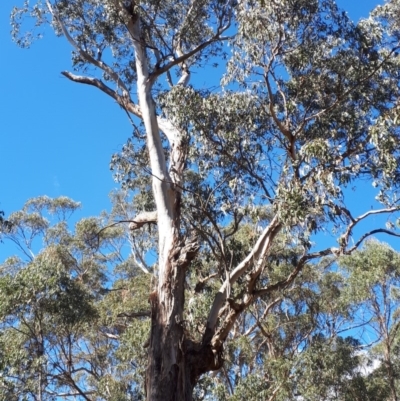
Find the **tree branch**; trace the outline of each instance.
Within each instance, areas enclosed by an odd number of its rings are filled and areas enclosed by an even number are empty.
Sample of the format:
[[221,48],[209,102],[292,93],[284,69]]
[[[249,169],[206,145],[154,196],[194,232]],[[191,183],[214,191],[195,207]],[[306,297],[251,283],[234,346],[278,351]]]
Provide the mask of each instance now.
[[400,237],[400,233],[396,233],[392,231],[385,229],[382,228],[378,229],[372,230],[367,233],[366,233],[356,242],[354,246],[349,249],[350,250],[345,251],[345,254],[351,254],[354,250],[358,248],[363,241],[368,237],[375,234],[380,233],[384,233],[392,236],[399,237]]
[[117,315],[117,317],[136,318],[146,317],[150,317],[151,316],[151,312],[150,310],[148,311],[130,312],[123,312]]
[[[345,233],[341,237],[341,241],[340,245],[342,250],[345,251],[345,248],[348,244],[349,237],[353,229],[359,222],[372,215],[380,214],[389,213],[395,212],[400,210],[400,206],[394,206],[396,207],[387,208],[376,210],[371,210],[361,215],[356,218],[352,218],[351,222],[348,226]],[[350,253],[359,246],[362,241],[367,237],[375,233],[380,232],[384,232],[390,235],[397,235],[390,230],[380,229],[378,231],[374,230],[366,234],[358,241],[356,245],[349,250],[345,253]]]
[[115,335],[110,333],[102,332],[100,332],[102,335],[109,339],[114,340],[119,340],[120,338],[120,336],[119,335]]
[[278,220],[278,216],[275,216],[263,232],[255,245],[247,256],[228,276],[228,278],[221,287],[216,295],[208,317],[206,331],[203,339],[207,342],[207,338],[213,335],[217,323],[219,312],[227,297],[228,290],[232,284],[234,284],[251,266],[255,265],[256,267],[264,262],[264,259],[271,245],[273,240],[280,230],[281,229],[281,225]]
[[120,220],[111,224],[107,225],[97,232],[96,236],[98,237],[100,233],[106,230],[107,229],[115,226],[122,223],[130,223],[129,226],[130,230],[135,230],[143,226],[144,224],[149,223],[156,224],[157,222],[157,213],[158,212],[155,211],[151,212],[143,212],[141,213],[132,220]]
[[[70,397],[75,397],[75,398],[81,395],[82,394],[78,392],[72,393],[59,393],[47,390],[46,390],[49,394],[54,396],[63,398]],[[85,391],[85,395],[92,395],[96,394],[96,391]]]
[[149,212],[143,212],[141,213],[132,220],[129,225],[129,229],[132,231],[137,229],[148,223],[149,224],[156,224],[157,222],[157,213],[156,211],[153,211]]
[[96,87],[117,101],[118,104],[126,110],[138,117],[142,119],[142,114],[139,106],[134,104],[127,93],[123,95],[118,94],[118,92],[112,89],[108,86],[104,84],[104,82],[96,78],[89,77],[76,75],[71,73],[72,72],[64,71],[60,73],[69,79],[74,82],[80,83]]
[[50,12],[55,20],[59,23],[62,31],[68,41],[72,46],[81,56],[84,59],[91,64],[99,68],[108,74],[111,78],[119,87],[123,89],[125,96],[129,93],[128,89],[124,83],[111,67],[110,67],[105,63],[92,57],[89,53],[82,49],[76,42],[70,34],[62,21],[56,10],[54,10],[49,0],[46,0],[46,3]]
[[[192,50],[185,54],[183,54],[167,64],[151,73],[149,78],[153,83],[157,77],[168,71],[173,67],[177,65],[182,64],[188,59],[196,54],[214,42],[228,40],[230,37],[223,37],[219,36],[230,26],[227,26],[218,31],[212,38],[196,47]],[[179,84],[184,84],[186,85],[190,77],[190,73],[188,70],[184,71],[184,72],[178,83]]]

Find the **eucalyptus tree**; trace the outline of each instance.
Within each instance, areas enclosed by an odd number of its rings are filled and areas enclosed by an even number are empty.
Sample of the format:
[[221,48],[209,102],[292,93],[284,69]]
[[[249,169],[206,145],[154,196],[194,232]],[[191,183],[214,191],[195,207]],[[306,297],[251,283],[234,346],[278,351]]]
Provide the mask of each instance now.
[[[377,344],[372,354],[380,365],[375,375],[379,376],[383,374],[386,379],[385,388],[388,394],[386,399],[393,401],[399,400],[398,365],[397,351],[399,342],[400,314],[399,290],[400,286],[400,263],[399,254],[387,245],[374,241],[368,241],[364,249],[346,257],[341,258],[340,264],[345,270],[348,276],[348,287],[347,291],[353,304],[358,304],[364,315],[369,317],[368,331],[371,341],[375,340]],[[374,377],[371,375],[372,383]]]
[[[263,2],[242,0],[129,1],[115,0],[48,0],[26,3],[12,12],[13,35],[18,44],[26,47],[40,32],[22,31],[23,15],[36,18],[35,29],[48,25],[71,44],[74,73],[63,70],[63,75],[74,82],[94,86],[124,108],[135,127],[133,137],[112,160],[117,179],[136,196],[137,213],[131,224],[132,236],[143,226],[157,224],[157,239],[148,242],[148,251],[156,251],[158,266],[149,298],[151,306],[151,325],[145,388],[148,400],[190,400],[196,383],[204,373],[221,369],[224,361],[224,347],[241,318],[251,306],[275,292],[290,287],[305,267],[317,264],[322,257],[350,254],[369,236],[380,232],[398,236],[390,221],[387,228],[379,226],[355,236],[359,224],[378,214],[394,215],[398,210],[399,154],[398,150],[399,36],[399,1],[392,0],[376,8],[370,17],[355,24],[330,0],[288,0]],[[382,208],[370,210],[370,202],[359,216],[352,210],[347,189],[358,184],[362,178],[377,187],[376,197]],[[194,299],[207,288],[209,301],[203,307],[196,333],[190,325],[189,302],[185,304],[186,278],[198,274]],[[275,273],[273,248],[282,234],[297,251],[284,275]],[[216,91],[189,82],[194,72],[207,79],[214,63],[225,67],[221,76],[222,88]],[[324,247],[312,244],[312,235],[322,231],[332,232],[339,244]],[[248,246],[240,248],[234,234],[247,225],[252,226]]]
[[[0,232],[5,244],[12,243],[17,253],[0,264],[0,400],[53,400],[59,397],[87,400],[96,399],[135,399],[140,392],[141,370],[144,366],[143,337],[148,333],[148,323],[145,318],[147,307],[146,297],[150,284],[148,275],[137,275],[140,271],[133,258],[127,257],[122,252],[126,242],[125,233],[120,227],[108,227],[106,231],[101,229],[108,221],[108,217],[85,218],[76,222],[74,229],[70,228],[69,221],[81,206],[67,197],[55,198],[40,197],[28,200],[22,209],[8,216],[12,226]],[[131,310],[142,311],[143,318],[137,316],[134,326],[126,316]]]

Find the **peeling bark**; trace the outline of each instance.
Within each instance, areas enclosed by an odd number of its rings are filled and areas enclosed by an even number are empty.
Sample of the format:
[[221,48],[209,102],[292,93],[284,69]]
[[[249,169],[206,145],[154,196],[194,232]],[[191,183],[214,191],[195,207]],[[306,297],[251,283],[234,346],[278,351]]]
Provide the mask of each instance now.
[[128,26],[132,36],[135,50],[139,104],[145,125],[150,162],[153,178],[153,190],[157,211],[157,217],[159,237],[159,258],[158,285],[157,289],[151,296],[151,329],[149,351],[149,360],[146,378],[147,400],[190,400],[195,382],[191,380],[190,369],[186,355],[186,349],[185,334],[183,328],[184,284],[186,267],[197,252],[196,240],[193,244],[182,244],[179,237],[180,221],[180,191],[181,179],[185,158],[182,141],[178,131],[170,124],[164,123],[171,148],[171,165],[168,172],[165,160],[159,131],[159,127],[151,92],[153,81],[149,74],[145,49],[140,40],[140,23],[138,19],[132,19]]

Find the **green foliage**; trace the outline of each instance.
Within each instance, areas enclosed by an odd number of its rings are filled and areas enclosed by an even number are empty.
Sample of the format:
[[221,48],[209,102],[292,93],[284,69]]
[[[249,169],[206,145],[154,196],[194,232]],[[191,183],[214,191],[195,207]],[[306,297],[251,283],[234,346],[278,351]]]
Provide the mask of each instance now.
[[[147,300],[152,287],[151,276],[131,267],[136,263],[115,250],[125,233],[120,224],[101,231],[106,220],[87,218],[76,223],[74,232],[69,231],[67,220],[55,218],[55,225],[50,222],[53,214],[47,214],[60,200],[46,199],[47,205],[38,211],[39,200],[30,200],[22,211],[11,215],[14,231],[3,235],[5,240],[23,238],[16,233],[37,233],[26,243],[19,242],[25,260],[12,256],[1,265],[0,290],[0,312],[2,320],[0,340],[1,368],[1,396],[5,399],[30,399],[40,392],[50,400],[53,392],[77,391],[90,392],[92,399],[129,400],[140,399],[147,360],[146,346],[149,336],[149,306]],[[322,260],[320,264],[306,266],[293,284],[285,289],[269,293],[251,306],[237,321],[225,349],[225,363],[222,372],[201,378],[194,392],[194,399],[241,400],[245,398],[265,400],[273,396],[282,401],[300,397],[309,400],[389,400],[391,395],[387,387],[388,372],[385,357],[385,343],[399,344],[398,327],[397,285],[400,256],[386,245],[371,240],[362,250],[339,260],[341,269],[331,269],[332,260]],[[218,286],[218,275],[205,279],[217,272],[205,249],[204,255],[189,269],[185,328],[192,339],[201,338],[204,320]],[[271,254],[270,267],[259,282],[277,282],[287,275],[301,251],[290,245],[287,238],[282,234]],[[379,331],[382,318],[390,331],[379,333],[377,345],[362,352],[360,342],[353,338],[343,338],[339,334],[356,323],[367,332],[372,329]],[[241,227],[228,241],[234,259],[240,260],[257,236],[251,225]],[[44,240],[43,248],[36,254],[25,246],[36,241],[39,236]],[[239,283],[231,291],[232,301],[240,302],[243,283]],[[398,371],[400,364],[395,347],[390,357],[391,366]],[[121,196],[114,193],[115,211],[121,210]],[[366,369],[371,362],[381,361],[376,369]],[[371,313],[376,313],[376,318],[370,319]],[[393,380],[397,389],[397,374]],[[142,230],[145,238],[148,230]]]
[[[155,106],[162,145],[170,175],[174,177],[178,152],[185,164],[181,182],[172,189],[179,193],[178,230],[182,242],[194,233],[201,250],[185,272],[185,310],[181,324],[187,339],[201,344],[211,308],[225,282],[226,298],[219,311],[215,332],[224,333],[224,366],[218,371],[200,378],[194,390],[195,400],[396,400],[399,386],[399,254],[388,246],[371,240],[360,251],[356,251],[365,239],[378,232],[398,236],[395,223],[399,209],[400,156],[399,149],[399,0],[392,0],[376,8],[369,17],[355,25],[333,0],[230,1],[208,0],[118,2],[113,0],[30,1],[12,11],[12,35],[19,45],[27,48],[48,24],[73,45],[72,65],[79,77],[66,73],[67,78],[99,87],[131,115],[144,118],[137,108],[137,73],[129,24],[138,17],[152,92],[148,95]],[[120,152],[112,156],[111,167],[124,192],[112,193],[113,209],[110,215],[81,219],[71,231],[67,220],[80,206],[68,198],[39,197],[28,201],[21,210],[10,215],[8,230],[0,229],[2,239],[14,242],[20,253],[0,265],[1,360],[0,397],[51,399],[60,393],[72,391],[78,399],[109,400],[141,399],[147,358],[146,345],[150,328],[148,298],[157,283],[158,238],[149,223],[130,234],[120,222],[130,222],[141,212],[156,209],[151,185],[154,173],[150,171],[147,135],[140,123]],[[382,207],[354,217],[346,191],[359,185],[365,179],[376,188],[375,199]],[[219,90],[181,83],[174,85],[173,75],[205,74],[211,63],[226,63]],[[263,257],[251,259],[244,273],[235,270],[251,253],[269,224],[275,220],[277,225]],[[387,225],[356,236],[355,227],[370,216],[387,213]],[[340,248],[323,248],[313,242],[322,231],[332,233]],[[23,15],[34,18],[34,29],[22,30]],[[363,374],[362,369],[373,361],[380,365]],[[179,143],[168,137],[168,127],[173,128]]]
[[[121,263],[123,259],[120,242],[126,234],[121,227],[104,227],[108,218],[86,218],[77,222],[74,231],[69,230],[67,219],[80,205],[65,197],[53,199],[46,197],[30,199],[20,211],[9,215],[13,230],[2,233],[4,241],[10,240],[17,245],[22,257],[9,257],[0,267],[0,352],[1,358],[0,399],[35,399],[40,393],[43,399],[54,399],[56,393],[76,393],[77,398],[87,394],[96,394],[97,399],[104,399],[127,400],[132,395],[141,393],[144,359],[143,343],[148,335],[148,305],[147,301],[150,285],[148,276],[140,275],[128,261]],[[147,312],[134,320],[128,315],[134,312]]]

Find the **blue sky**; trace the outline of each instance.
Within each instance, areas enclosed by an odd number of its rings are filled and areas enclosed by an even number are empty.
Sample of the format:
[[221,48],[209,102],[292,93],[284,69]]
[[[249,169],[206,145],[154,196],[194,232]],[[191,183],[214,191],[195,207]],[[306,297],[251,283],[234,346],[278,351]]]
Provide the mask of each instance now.
[[49,31],[43,40],[38,41],[28,50],[19,49],[11,40],[9,18],[12,6],[21,0],[2,0],[0,7],[0,45],[3,56],[0,65],[1,94],[0,99],[2,122],[0,130],[1,146],[0,170],[1,176],[0,208],[8,213],[22,206],[28,198],[45,194],[52,197],[60,195],[66,195],[82,202],[86,215],[95,215],[109,205],[107,194],[115,185],[109,170],[110,155],[119,149],[131,132],[130,125],[125,113],[107,97],[97,93],[95,89],[71,83],[59,73],[70,68],[70,47],[63,38],[57,38]]
[[[0,104],[1,108],[0,143],[1,150],[0,163],[1,184],[0,197],[0,210],[4,210],[7,214],[20,208],[28,198],[43,195],[53,197],[65,195],[83,203],[82,216],[98,215],[100,211],[110,208],[108,193],[117,186],[109,169],[109,163],[112,153],[117,152],[130,135],[132,130],[125,113],[109,98],[94,88],[72,83],[59,73],[70,68],[70,45],[62,38],[57,38],[49,30],[42,40],[38,41],[28,50],[20,49],[11,41],[9,15],[14,5],[22,5],[23,0],[0,0],[0,47],[1,51],[0,76]],[[367,16],[369,11],[380,2],[376,0],[341,0],[337,3],[349,13],[350,17],[357,21],[361,16]]]

